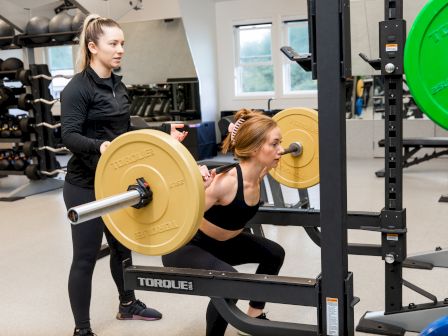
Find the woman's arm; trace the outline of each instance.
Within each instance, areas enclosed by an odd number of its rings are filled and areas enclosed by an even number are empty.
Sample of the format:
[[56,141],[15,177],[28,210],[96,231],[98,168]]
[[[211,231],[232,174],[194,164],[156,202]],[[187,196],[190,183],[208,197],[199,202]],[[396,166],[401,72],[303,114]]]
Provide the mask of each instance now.
[[206,188],[205,193],[205,207],[204,211],[206,211],[214,205],[219,204],[230,194],[235,191],[235,185],[236,181],[235,177],[228,172],[216,175],[210,185]]
[[89,138],[83,135],[83,127],[86,120],[89,106],[90,96],[86,88],[75,84],[77,83],[69,83],[63,91],[61,95],[61,132],[63,144],[73,153],[100,153],[100,146],[105,141]]
[[151,126],[147,125],[146,127],[142,127],[131,125],[129,127],[129,131],[132,131],[142,129],[152,129],[159,130],[166,133],[171,135],[172,137],[180,142],[182,142],[188,134],[188,132],[186,131],[179,131],[178,129],[184,128],[184,124],[178,123],[163,123],[162,125],[158,126]]

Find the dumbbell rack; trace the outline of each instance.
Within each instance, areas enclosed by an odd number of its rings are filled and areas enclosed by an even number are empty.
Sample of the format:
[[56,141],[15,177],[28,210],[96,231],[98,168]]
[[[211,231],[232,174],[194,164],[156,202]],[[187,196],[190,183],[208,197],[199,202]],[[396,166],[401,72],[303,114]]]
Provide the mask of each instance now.
[[[26,141],[30,139],[30,134],[25,132],[21,132],[20,136],[14,136],[0,137],[0,143],[7,143],[17,145],[17,147]],[[6,177],[12,175],[25,175],[25,170],[6,169],[2,169],[0,172],[0,177]],[[25,88],[10,88],[7,90],[11,91],[2,92],[2,95],[10,94],[16,96],[20,94],[25,91]],[[3,78],[7,78],[10,80],[14,80],[16,71],[0,71],[0,76]],[[2,109],[7,110],[10,106],[15,104],[15,99],[12,99],[3,97],[7,102],[2,105]],[[16,152],[16,146],[12,146],[11,148],[7,149],[2,148],[1,155],[9,151]],[[5,121],[10,127],[12,124],[11,119],[16,118],[10,115],[9,114]],[[19,119],[16,119],[16,125],[19,130],[20,128],[18,123]],[[0,112],[3,114],[5,111]]]
[[[27,196],[52,190],[62,187],[64,180],[58,177],[59,164],[55,157],[55,153],[50,150],[38,150],[42,148],[56,148],[56,141],[52,128],[44,127],[34,127],[29,130],[30,142],[25,142],[31,146],[27,150],[33,154],[31,156],[32,162],[24,171],[16,171],[6,170],[0,171],[0,175],[25,175],[29,178],[28,182],[12,191],[5,197],[0,198],[0,201],[12,201],[23,198]],[[48,100],[53,100],[48,87],[50,81],[42,78],[31,78],[40,74],[51,75],[46,64],[41,65],[31,64],[29,69],[30,83],[29,89],[32,97],[42,98]],[[33,103],[28,112],[28,121],[32,120],[34,125],[48,124],[53,125],[55,121],[51,111],[51,105],[39,102]],[[2,142],[22,143],[22,139],[13,139],[9,138]],[[46,174],[41,173],[46,171]]]

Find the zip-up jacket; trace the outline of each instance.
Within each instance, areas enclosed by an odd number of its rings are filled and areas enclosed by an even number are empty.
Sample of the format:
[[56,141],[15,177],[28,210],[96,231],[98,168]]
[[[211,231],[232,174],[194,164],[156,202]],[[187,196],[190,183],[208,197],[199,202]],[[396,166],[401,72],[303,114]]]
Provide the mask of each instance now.
[[[100,156],[100,146],[105,141],[111,141],[120,135],[131,130],[129,109],[130,99],[125,86],[121,81],[122,77],[112,73],[111,79],[107,80],[100,78],[92,68],[89,67],[74,76],[61,93],[61,118],[62,142],[73,154],[67,165],[66,181],[79,187],[93,188],[96,167]],[[159,129],[169,134],[171,126],[163,123]]]

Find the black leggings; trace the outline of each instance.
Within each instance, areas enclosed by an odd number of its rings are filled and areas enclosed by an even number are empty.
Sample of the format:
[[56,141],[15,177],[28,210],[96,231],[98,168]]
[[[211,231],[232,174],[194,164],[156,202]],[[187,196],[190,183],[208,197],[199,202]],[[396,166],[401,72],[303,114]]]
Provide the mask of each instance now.
[[[134,291],[125,291],[123,278],[122,263],[126,258],[131,258],[131,251],[125,247],[115,239],[104,224],[101,218],[97,218],[77,225],[71,225],[73,248],[73,258],[69,275],[68,286],[69,295],[71,306],[75,321],[76,328],[86,328],[90,327],[90,306],[92,277],[97,258],[102,243],[103,231],[110,248],[110,267],[113,279],[118,289],[120,302],[128,302],[135,299]],[[95,200],[94,190],[80,187],[65,182],[63,192],[64,201],[67,209],[85,203],[90,202]]]
[[[237,272],[233,266],[249,263],[259,263],[256,274],[262,274],[277,275],[283,263],[285,254],[284,249],[278,244],[266,238],[254,235],[244,232],[229,240],[225,241],[218,241],[209,237],[200,230],[189,244],[178,250],[161,258],[165,267],[173,267],[202,269],[233,272]],[[219,336],[224,334],[227,327],[227,323],[220,315],[210,300],[207,310],[206,316],[207,324],[206,335],[211,336]],[[250,301],[250,306],[254,308],[263,309],[266,303]]]

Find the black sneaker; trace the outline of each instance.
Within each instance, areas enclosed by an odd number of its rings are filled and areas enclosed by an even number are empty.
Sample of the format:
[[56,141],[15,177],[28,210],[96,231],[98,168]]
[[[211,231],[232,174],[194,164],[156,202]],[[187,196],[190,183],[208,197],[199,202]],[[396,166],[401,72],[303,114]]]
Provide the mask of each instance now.
[[147,308],[145,304],[139,300],[135,300],[130,304],[126,306],[119,304],[119,311],[116,317],[119,320],[144,320],[151,321],[158,320],[162,318],[162,314],[156,310],[151,308]]
[[267,314],[263,313],[261,314],[255,318],[259,319],[264,320],[269,320],[266,315]]
[[91,328],[83,328],[81,329],[75,328],[73,336],[95,336],[97,335],[92,332]]
[[[255,318],[259,319],[264,320],[269,320],[266,315],[265,313],[261,313],[260,315]],[[242,336],[251,336],[251,335],[247,333],[242,331],[238,331],[238,334]]]

